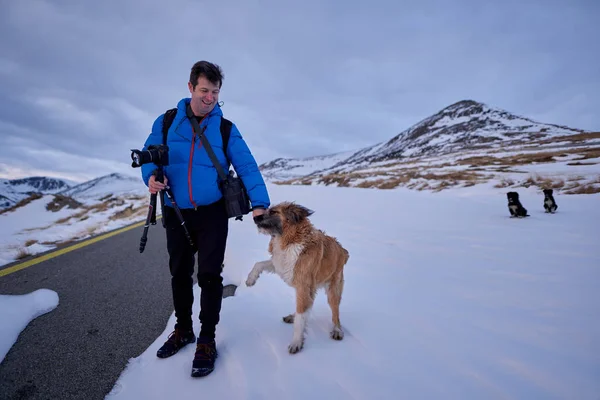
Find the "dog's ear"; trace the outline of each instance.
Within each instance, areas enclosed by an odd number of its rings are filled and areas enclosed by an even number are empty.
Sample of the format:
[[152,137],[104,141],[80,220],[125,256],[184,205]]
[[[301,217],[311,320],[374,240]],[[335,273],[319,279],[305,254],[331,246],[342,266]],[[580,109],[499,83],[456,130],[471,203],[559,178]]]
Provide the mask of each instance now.
[[288,207],[286,207],[285,211],[286,219],[291,222],[297,223],[301,221],[314,213],[315,212],[301,205],[293,204]]

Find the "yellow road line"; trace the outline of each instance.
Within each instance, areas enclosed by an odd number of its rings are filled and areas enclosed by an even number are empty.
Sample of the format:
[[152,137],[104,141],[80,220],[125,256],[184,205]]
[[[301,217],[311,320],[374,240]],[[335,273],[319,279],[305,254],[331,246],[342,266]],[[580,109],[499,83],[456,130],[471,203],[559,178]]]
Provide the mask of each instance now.
[[[146,221],[142,221],[133,225],[128,226],[96,237],[61,249],[30,260],[5,269],[0,269],[0,277],[2,277],[21,270],[50,259],[83,247],[108,238],[121,233],[144,225]],[[162,216],[156,216],[157,221]]]

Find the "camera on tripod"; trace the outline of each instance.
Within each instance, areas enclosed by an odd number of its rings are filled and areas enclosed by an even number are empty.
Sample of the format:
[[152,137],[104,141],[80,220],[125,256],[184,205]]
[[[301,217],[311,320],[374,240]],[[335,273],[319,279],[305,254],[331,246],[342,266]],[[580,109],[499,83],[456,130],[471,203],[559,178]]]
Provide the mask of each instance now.
[[[169,162],[168,153],[169,149],[167,145],[162,144],[158,145],[152,145],[148,146],[147,150],[142,151],[135,149],[131,149],[132,167],[136,168],[148,163],[153,163],[158,167],[153,171],[156,181],[163,183],[164,179],[164,166],[168,166]],[[150,202],[142,236],[140,240],[140,245],[139,250],[141,254],[144,250],[147,242],[147,234],[150,225],[156,225],[156,213],[158,192],[150,195]],[[175,211],[190,245],[194,247],[195,245],[185,225],[185,221],[169,187],[160,191],[160,198],[162,214],[164,217],[164,204],[163,193],[168,197]],[[165,222],[163,217],[162,222],[165,228]]]
[[135,149],[131,149],[132,167],[140,167],[144,164],[149,163],[153,163],[159,166],[165,166],[169,165],[169,159],[168,154],[169,148],[165,145],[161,144],[159,145],[152,145],[148,146],[147,150],[142,151]]

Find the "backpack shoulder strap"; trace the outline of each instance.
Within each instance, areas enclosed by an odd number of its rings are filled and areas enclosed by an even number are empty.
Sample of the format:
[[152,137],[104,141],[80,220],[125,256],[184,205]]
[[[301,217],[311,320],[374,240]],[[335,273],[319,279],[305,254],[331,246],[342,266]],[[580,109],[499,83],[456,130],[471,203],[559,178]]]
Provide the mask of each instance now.
[[221,123],[220,128],[222,137],[223,145],[223,150],[225,154],[226,158],[228,158],[227,155],[227,148],[230,135],[232,127],[232,122],[223,117],[221,117]]
[[[221,121],[220,128],[223,144],[223,150],[227,159],[227,149],[231,131],[233,125],[231,121],[221,116]],[[162,132],[163,134],[163,144],[166,144],[167,134],[168,136],[168,130],[172,123],[177,112],[177,107],[166,111],[163,120]]]
[[172,123],[177,112],[177,108],[173,108],[166,111],[164,115],[162,128],[163,140],[163,144],[165,144],[166,146],[168,131]]

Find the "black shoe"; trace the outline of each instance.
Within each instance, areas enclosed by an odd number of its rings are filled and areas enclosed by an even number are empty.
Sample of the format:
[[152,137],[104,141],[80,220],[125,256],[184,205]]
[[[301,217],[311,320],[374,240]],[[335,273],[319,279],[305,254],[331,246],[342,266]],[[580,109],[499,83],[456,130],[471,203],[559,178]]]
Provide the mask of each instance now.
[[195,355],[193,362],[191,377],[202,377],[210,374],[214,370],[215,360],[218,355],[214,339],[209,339],[202,337],[198,337]]
[[175,354],[182,348],[188,344],[193,343],[196,339],[195,335],[193,331],[188,329],[184,330],[176,327],[174,331],[170,334],[167,340],[163,345],[157,352],[157,357],[162,358],[166,358],[171,356]]

